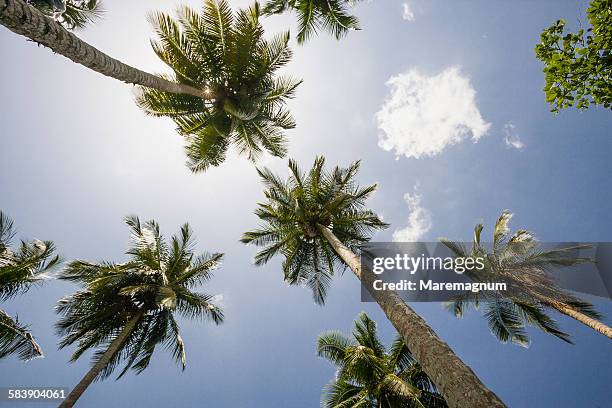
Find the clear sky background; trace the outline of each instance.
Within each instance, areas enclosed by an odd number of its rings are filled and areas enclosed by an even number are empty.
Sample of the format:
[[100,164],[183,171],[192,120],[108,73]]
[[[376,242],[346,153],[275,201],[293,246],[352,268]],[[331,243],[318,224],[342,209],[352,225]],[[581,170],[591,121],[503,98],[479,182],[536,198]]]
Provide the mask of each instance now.
[[[543,241],[612,241],[610,162],[612,114],[608,109],[565,110],[556,117],[549,113],[542,90],[544,78],[533,51],[541,30],[562,17],[575,27],[588,5],[582,1],[409,1],[407,10],[399,1],[376,0],[356,7],[363,29],[338,42],[323,34],[301,47],[294,44],[295,57],[286,71],[305,80],[290,106],[299,126],[289,133],[290,155],[307,168],[318,154],[324,154],[332,165],[363,159],[360,181],[381,185],[370,205],[392,225],[375,240],[412,237],[430,241],[442,236],[469,241],[474,224],[484,220],[487,235],[500,212],[507,207],[516,214],[510,227],[531,229]],[[219,328],[205,322],[181,322],[188,355],[188,367],[183,373],[160,348],[147,372],[93,384],[82,398],[81,407],[186,406],[237,407],[317,407],[322,387],[333,377],[334,369],[315,354],[316,335],[330,329],[349,331],[357,314],[364,309],[376,320],[387,342],[395,335],[376,304],[361,304],[359,284],[350,273],[336,279],[325,307],[315,306],[308,290],[283,283],[279,259],[257,269],[250,264],[256,249],[238,243],[241,234],[259,224],[252,212],[263,193],[254,166],[244,158],[231,154],[222,166],[194,176],[185,166],[181,140],[169,120],[146,117],[133,102],[132,87],[98,74],[0,28],[0,207],[15,220],[21,238],[54,239],[64,259],[123,260],[129,234],[121,218],[129,214],[158,220],[168,237],[185,221],[192,223],[200,250],[226,252],[225,261],[204,291],[223,294],[226,322]],[[437,304],[414,304],[420,314],[493,391],[512,407],[610,407],[612,360],[610,341],[565,317],[558,316],[562,328],[574,336],[574,346],[531,329],[532,343],[528,349],[498,343],[477,311],[457,320]],[[74,386],[89,367],[88,355],[77,363],[67,364],[72,349],[56,351],[54,303],[76,289],[71,284],[51,282],[1,306],[30,324],[47,357],[24,363],[11,358],[0,361],[0,386]],[[148,44],[152,31],[144,17],[149,10],[171,10],[176,1],[105,1],[105,18],[77,35],[116,58],[150,72],[165,71]],[[268,35],[294,25],[294,16],[265,19]],[[267,157],[261,163],[286,175],[286,160]],[[608,316],[612,315],[611,301],[597,300],[596,307]],[[236,8],[248,2],[230,2]],[[199,8],[199,0],[186,2]]]

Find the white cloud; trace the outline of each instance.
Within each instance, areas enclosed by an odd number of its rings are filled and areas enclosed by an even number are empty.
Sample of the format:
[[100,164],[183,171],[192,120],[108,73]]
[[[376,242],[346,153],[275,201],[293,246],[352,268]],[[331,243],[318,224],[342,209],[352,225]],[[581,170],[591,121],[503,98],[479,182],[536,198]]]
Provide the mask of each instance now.
[[409,213],[406,228],[393,231],[393,241],[398,242],[417,242],[430,230],[432,225],[430,211],[421,206],[421,196],[418,192],[418,182],[414,188],[413,193],[405,193],[404,198],[409,208]]
[[505,145],[509,148],[513,148],[519,150],[521,150],[525,146],[516,131],[516,128],[514,124],[508,121],[503,128]]
[[414,21],[415,17],[411,7],[409,3],[405,1],[402,5],[402,18],[407,21]]
[[227,307],[227,301],[226,297],[222,294],[217,294],[212,296],[211,303],[220,308],[221,309],[226,309]]
[[377,126],[380,130],[378,146],[388,151],[394,150],[397,156],[403,155],[416,158],[439,155],[445,147],[458,143],[469,137],[475,142],[488,132],[491,125],[483,119],[476,105],[475,97],[476,93],[467,77],[463,76],[458,67],[451,67],[436,75],[427,76],[414,69],[390,78],[385,84],[391,89],[390,95],[376,115]]

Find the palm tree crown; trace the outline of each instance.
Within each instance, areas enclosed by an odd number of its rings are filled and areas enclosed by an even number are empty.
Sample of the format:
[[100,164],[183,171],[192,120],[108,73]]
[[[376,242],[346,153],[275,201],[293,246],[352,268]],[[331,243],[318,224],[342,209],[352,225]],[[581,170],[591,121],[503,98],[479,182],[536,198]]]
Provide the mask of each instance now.
[[359,22],[357,18],[349,14],[349,9],[355,3],[361,0],[270,0],[264,6],[264,13],[270,15],[283,13],[289,10],[293,10],[297,13],[299,30],[297,37],[298,42],[301,44],[308,40],[311,36],[321,30],[325,30],[334,35],[336,39],[340,39],[350,31],[359,29]]
[[71,30],[82,28],[98,19],[103,13],[102,5],[100,0],[28,0],[29,3],[47,15],[54,18],[66,28]]
[[397,336],[388,352],[378,337],[375,323],[363,311],[356,320],[352,338],[335,331],[321,334],[318,339],[318,355],[325,358],[337,367],[336,377],[326,386],[322,399],[322,405],[326,408],[357,407],[385,408],[416,407],[441,408],[447,406],[433,383],[413,357],[400,336]]
[[520,229],[511,234],[507,224],[514,215],[505,209],[495,224],[492,247],[489,253],[481,242],[482,224],[476,225],[471,249],[469,250],[460,243],[442,239],[442,243],[446,246],[458,257],[483,257],[485,270],[475,277],[476,270],[466,271],[465,275],[479,281],[501,277],[514,289],[510,294],[490,293],[468,293],[447,304],[448,309],[458,317],[462,316],[471,304],[477,309],[484,302],[484,313],[491,331],[504,344],[509,341],[525,347],[529,345],[529,337],[525,330],[526,325],[532,325],[571,344],[570,336],[559,329],[557,322],[547,314],[547,299],[565,303],[585,314],[596,319],[602,317],[594,310],[592,305],[559,288],[548,273],[555,268],[569,266],[589,261],[589,259],[575,256],[575,251],[578,247],[544,250],[539,245],[533,233]]
[[186,354],[175,313],[187,319],[207,317],[217,324],[223,321],[223,311],[215,304],[213,296],[192,292],[193,288],[210,279],[213,270],[221,260],[222,254],[210,254],[195,255],[192,233],[188,224],[183,225],[179,234],[172,237],[169,243],[165,241],[156,222],[150,220],[142,225],[138,217],[129,217],[125,220],[132,232],[132,243],[127,252],[129,261],[119,264],[106,262],[98,264],[79,260],[70,263],[59,278],[80,284],[82,289],[60,300],[56,310],[63,316],[56,325],[59,334],[63,336],[60,348],[76,343],[77,347],[72,357],[73,362],[89,349],[96,349],[94,360],[98,360],[130,320],[137,319],[137,323],[107,365],[99,374],[98,378],[108,377],[122,360],[127,360],[119,378],[131,368],[140,373],[147,367],[156,347],[162,345],[171,351],[173,358],[185,368]]
[[173,74],[165,77],[169,80],[204,90],[205,99],[185,94],[175,94],[149,88],[141,88],[137,101],[147,114],[171,117],[186,140],[187,164],[192,171],[201,171],[224,162],[227,147],[231,144],[253,161],[264,150],[276,156],[283,157],[286,153],[284,130],[295,127],[294,120],[285,107],[287,99],[292,97],[300,81],[287,77],[278,76],[276,71],[290,61],[292,54],[288,46],[289,33],[285,32],[268,41],[263,38],[264,31],[259,21],[260,9],[257,3],[248,9],[238,11],[234,17],[226,1],[205,0],[201,15],[187,6],[177,10],[178,21],[163,13],[156,13],[150,17],[159,39],[152,42],[153,49],[161,60],[173,70]]
[[[31,242],[22,241],[19,247],[15,250],[11,249],[11,242],[15,235],[13,221],[0,210],[0,301],[5,301],[28,290],[35,284],[40,283],[47,277],[46,273],[56,266],[60,260],[58,256],[54,255],[55,249],[53,242],[35,240]],[[16,353],[20,359],[26,360],[43,355],[42,351],[28,330],[27,326],[21,324],[17,318],[14,319],[0,309],[0,358]]]
[[265,192],[266,202],[259,203],[256,214],[264,223],[260,228],[243,234],[242,242],[266,247],[255,256],[255,264],[260,265],[264,264],[277,254],[282,254],[285,258],[282,266],[285,280],[293,285],[305,285],[311,288],[315,302],[319,304],[324,303],[327,290],[336,267],[344,269],[346,265],[330,245],[321,232],[322,227],[330,229],[344,245],[357,253],[361,244],[368,242],[372,231],[388,227],[373,211],[365,208],[365,202],[377,188],[376,184],[361,188],[354,180],[360,165],[359,161],[353,163],[347,168],[335,167],[331,172],[324,169],[325,161],[323,157],[317,157],[312,168],[304,175],[295,161],[289,160],[290,175],[286,181],[281,180],[269,170],[264,168],[258,170],[266,188]]

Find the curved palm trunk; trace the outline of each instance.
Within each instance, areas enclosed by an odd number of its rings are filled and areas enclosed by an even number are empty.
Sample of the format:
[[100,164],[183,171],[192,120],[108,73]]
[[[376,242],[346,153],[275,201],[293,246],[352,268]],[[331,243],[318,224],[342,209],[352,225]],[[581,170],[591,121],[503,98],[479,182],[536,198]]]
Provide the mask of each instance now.
[[542,300],[542,303],[558,311],[558,312],[570,317],[589,327],[602,334],[612,339],[612,328],[603,323],[598,320],[588,316],[581,312],[566,304],[562,302],[558,302],[549,300]]
[[435,384],[451,408],[488,408],[505,407],[502,401],[480,381],[473,371],[460,360],[446,343],[442,341],[421,317],[413,310],[394,291],[377,291],[372,289],[372,284],[376,277],[370,270],[362,270],[359,257],[341,243],[339,239],[326,227],[319,225],[318,228],[329,243],[370,292],[403,339],[406,345]]
[[125,82],[172,93],[187,94],[209,100],[209,95],[204,95],[204,91],[191,86],[172,82],[140,70],[123,63],[109,56],[83,41],[56,22],[22,0],[0,0],[0,23],[15,33],[22,35],[38,43],[48,47],[53,51],[106,76]]
[[73,407],[76,402],[89,386],[106,366],[128,338],[132,331],[143,315],[143,312],[140,312],[129,320],[121,332],[111,343],[108,348],[102,356],[73,389],[70,393],[61,403],[58,408],[68,408]]
[[554,291],[547,295],[538,290],[533,290],[529,286],[531,283],[528,278],[525,282],[528,286],[526,290],[533,295],[533,297],[543,305],[553,309],[562,314],[572,318],[611,339],[612,339],[612,328],[600,321],[581,312],[570,304],[555,297]]

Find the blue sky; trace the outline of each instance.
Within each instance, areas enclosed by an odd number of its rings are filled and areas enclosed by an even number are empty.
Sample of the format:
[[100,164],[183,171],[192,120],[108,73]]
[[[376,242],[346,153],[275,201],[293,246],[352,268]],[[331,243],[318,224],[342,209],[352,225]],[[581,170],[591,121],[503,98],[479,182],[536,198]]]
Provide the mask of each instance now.
[[[377,1],[361,3],[355,10],[364,28],[338,43],[323,34],[301,47],[294,44],[295,57],[286,71],[305,80],[290,106],[299,126],[290,133],[290,155],[307,168],[320,153],[334,166],[362,158],[361,182],[381,185],[370,205],[392,225],[374,239],[391,240],[396,230],[430,241],[442,236],[469,240],[474,224],[484,220],[487,233],[503,208],[515,212],[511,227],[532,229],[542,241],[612,241],[610,162],[612,118],[609,110],[594,108],[584,112],[567,110],[553,117],[544,101],[542,68],[532,52],[542,30],[560,17],[575,25],[588,3],[580,1],[496,2],[476,1],[409,1],[414,20],[402,19],[402,2]],[[129,235],[121,217],[130,214],[157,219],[168,236],[189,220],[202,250],[227,253],[223,264],[205,291],[222,294],[227,320],[221,327],[195,322],[182,322],[189,363],[183,373],[161,349],[146,373],[94,384],[82,397],[82,407],[130,406],[308,407],[317,406],[322,388],[333,376],[333,366],[315,356],[315,339],[322,330],[349,330],[356,315],[364,309],[374,318],[387,342],[393,337],[392,328],[374,304],[361,304],[359,285],[351,274],[336,278],[325,308],[314,305],[309,291],[283,283],[278,259],[259,269],[250,265],[255,249],[237,242],[243,232],[258,225],[252,210],[263,195],[254,166],[245,159],[231,154],[222,166],[194,176],[184,165],[182,143],[169,120],[147,117],[134,105],[131,87],[90,71],[1,28],[0,103],[0,208],[14,218],[22,237],[54,239],[64,259],[123,260]],[[574,347],[530,329],[531,348],[499,344],[476,312],[458,321],[438,304],[415,304],[415,308],[450,346],[509,406],[609,407],[612,367],[609,340],[564,317],[558,317],[563,329],[574,335]],[[73,386],[88,369],[89,360],[67,364],[71,350],[56,351],[57,337],[51,334],[56,300],[76,289],[67,283],[51,282],[1,306],[30,325],[46,352],[46,358],[24,363],[11,359],[0,361],[0,386]],[[77,35],[118,59],[153,73],[165,70],[147,44],[152,32],[144,17],[149,10],[171,10],[175,1],[105,1],[105,19]],[[385,116],[385,124],[406,130],[385,134],[377,115],[393,96],[388,79],[412,73],[399,90],[424,97],[400,99],[398,114]],[[426,135],[432,135],[444,146],[435,156],[410,157],[379,147],[379,138],[391,137],[396,146],[412,141],[431,152]],[[294,24],[293,17],[274,17],[264,21],[269,35]],[[266,157],[261,163],[285,175],[287,161]],[[598,310],[612,316],[611,302],[596,299]],[[507,130],[524,145],[519,149],[506,145]],[[426,127],[440,117],[449,119],[447,127]],[[480,132],[477,143],[463,129]],[[439,95],[440,103],[420,103]],[[231,6],[239,7],[248,3],[236,0]]]

